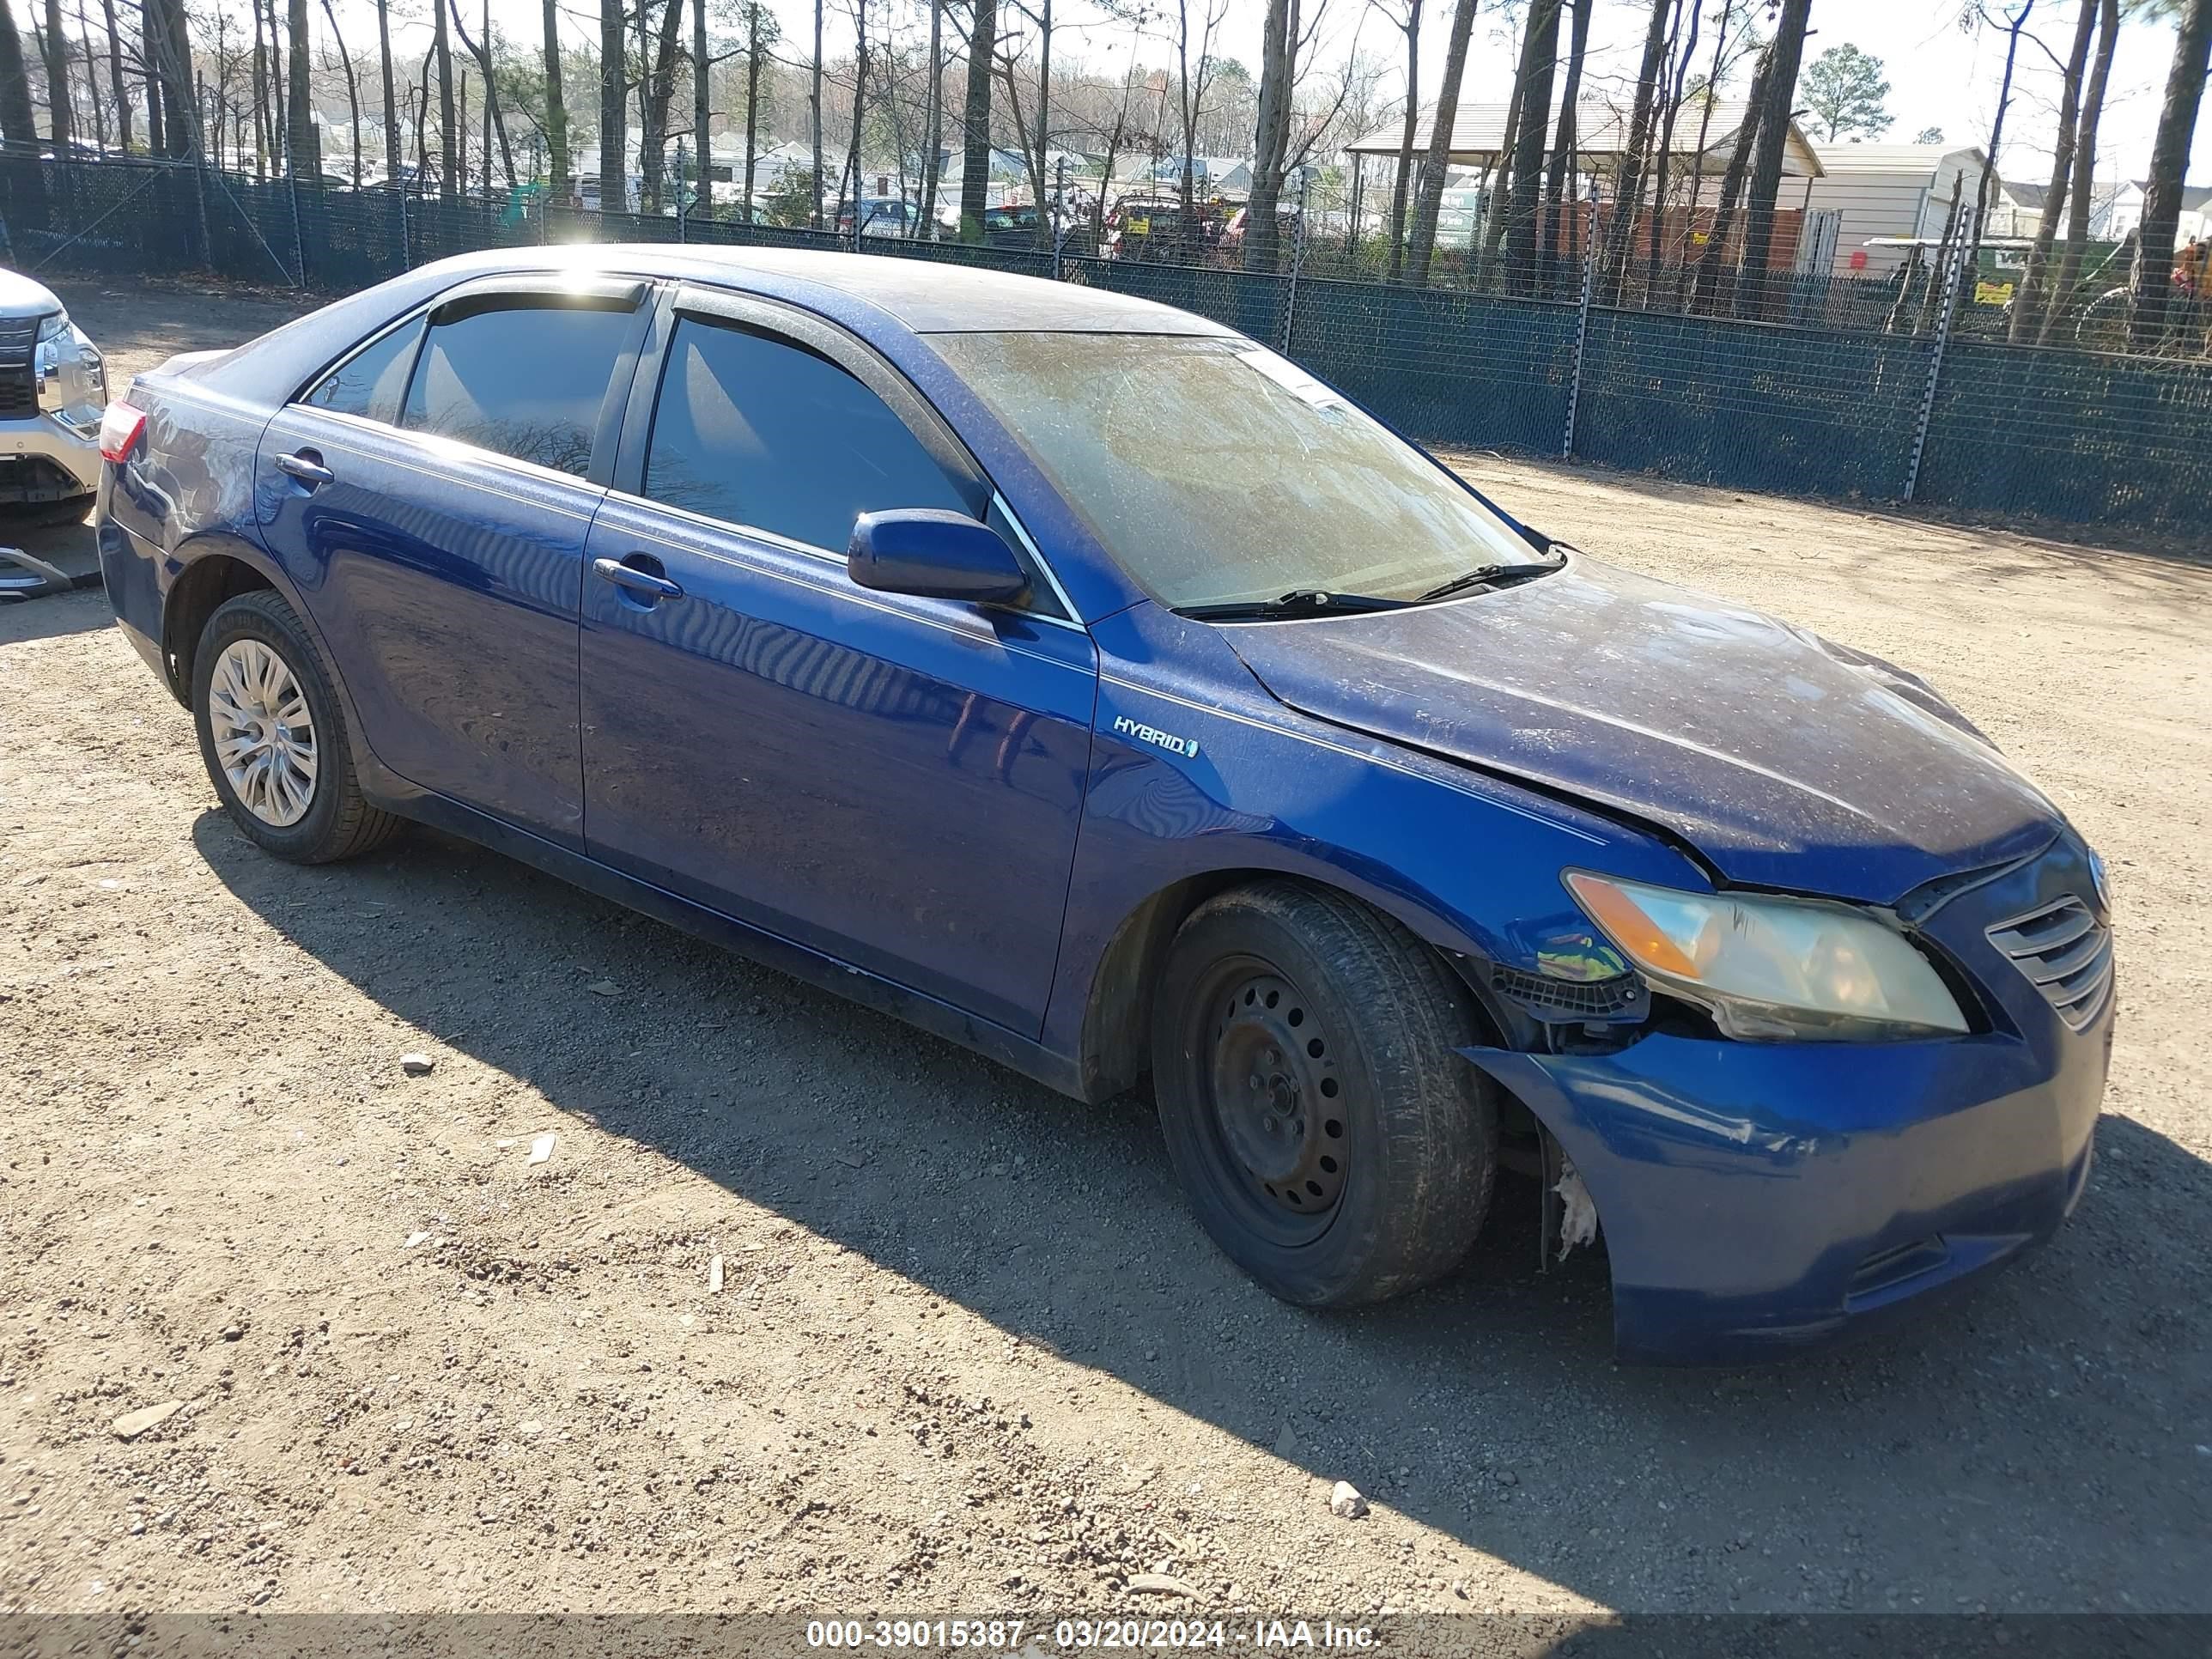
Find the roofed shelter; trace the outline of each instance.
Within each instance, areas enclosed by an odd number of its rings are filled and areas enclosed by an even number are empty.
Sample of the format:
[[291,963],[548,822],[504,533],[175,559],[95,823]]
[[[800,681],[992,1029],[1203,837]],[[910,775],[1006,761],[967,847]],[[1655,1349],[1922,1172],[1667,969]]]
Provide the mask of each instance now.
[[[1728,165],[1749,111],[1748,104],[1723,102],[1713,105],[1709,123],[1699,108],[1686,105],[1678,118],[1670,149],[1669,174],[1674,179],[1720,174]],[[1628,112],[1601,100],[1581,100],[1577,106],[1577,159],[1579,171],[1618,177],[1628,140]],[[1504,144],[1508,104],[1463,103],[1458,106],[1450,125],[1449,160],[1452,165],[1487,169],[1496,167]],[[1793,119],[1784,146],[1783,173],[1785,179],[1814,179],[1824,172],[1818,155]],[[1402,123],[1352,141],[1346,149],[1355,156],[1398,156],[1403,135]],[[1436,112],[1432,109],[1417,123],[1413,149],[1416,161],[1428,153]],[[1553,127],[1547,124],[1545,149],[1548,156]],[[1705,130],[1705,147],[1698,145],[1701,125]]]

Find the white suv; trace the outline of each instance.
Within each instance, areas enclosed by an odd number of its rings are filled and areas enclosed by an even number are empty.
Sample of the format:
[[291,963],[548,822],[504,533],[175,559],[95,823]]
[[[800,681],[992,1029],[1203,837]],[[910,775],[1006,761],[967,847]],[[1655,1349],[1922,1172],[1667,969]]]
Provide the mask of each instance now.
[[99,427],[107,396],[103,357],[93,342],[73,325],[59,299],[44,285],[13,271],[0,270],[0,504],[60,502],[95,491],[100,479]]

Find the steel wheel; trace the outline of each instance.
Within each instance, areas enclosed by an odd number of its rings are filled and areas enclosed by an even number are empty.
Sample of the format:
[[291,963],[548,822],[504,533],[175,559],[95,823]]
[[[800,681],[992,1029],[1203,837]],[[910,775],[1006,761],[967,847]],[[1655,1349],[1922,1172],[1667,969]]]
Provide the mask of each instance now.
[[1267,964],[1249,959],[1222,964],[1215,977],[1208,1102],[1221,1144],[1261,1207],[1254,1220],[1285,1244],[1318,1237],[1333,1221],[1345,1187],[1351,1152],[1330,1041],[1310,1003],[1289,980]]
[[258,639],[238,638],[226,644],[215,662],[209,688],[208,712],[216,757],[239,803],[258,820],[279,829],[294,825],[305,817],[313,804],[319,763],[316,732],[304,689],[292,669],[276,652]]

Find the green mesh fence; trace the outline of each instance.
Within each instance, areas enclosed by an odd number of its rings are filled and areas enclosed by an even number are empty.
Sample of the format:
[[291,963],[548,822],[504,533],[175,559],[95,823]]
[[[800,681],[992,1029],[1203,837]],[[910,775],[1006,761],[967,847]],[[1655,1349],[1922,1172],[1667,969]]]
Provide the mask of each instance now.
[[[1066,279],[1196,312],[1280,349],[1411,436],[1433,443],[1577,458],[1692,483],[1830,497],[1894,500],[2071,522],[2197,532],[2212,514],[2212,362],[2197,325],[2169,331],[2153,355],[2000,344],[2000,314],[1963,305],[1950,337],[1938,342],[1932,305],[1899,304],[1893,284],[1776,276],[1759,321],[1580,304],[1580,269],[1563,264],[1536,299],[1484,291],[1468,258],[1442,256],[1428,288],[1371,280],[1374,250],[1329,240],[1302,239],[1291,223],[1279,272],[1243,271],[1231,246],[1209,249],[1204,264],[1097,257],[1035,249],[863,237],[859,252]],[[853,250],[852,240],[825,232],[671,215],[602,214],[550,206],[531,187],[452,199],[387,188],[328,189],[178,164],[113,159],[75,162],[0,153],[0,256],[19,270],[125,276],[198,270],[258,283],[347,292],[448,255],[502,246],[614,241]],[[1915,436],[1926,432],[1916,475]]]

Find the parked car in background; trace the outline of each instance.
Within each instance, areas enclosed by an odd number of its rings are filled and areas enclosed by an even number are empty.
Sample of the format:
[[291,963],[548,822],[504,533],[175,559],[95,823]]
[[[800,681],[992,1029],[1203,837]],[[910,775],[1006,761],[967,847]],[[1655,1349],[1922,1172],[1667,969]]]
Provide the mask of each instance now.
[[1200,260],[1217,245],[1224,227],[1226,216],[1219,204],[1196,201],[1188,219],[1178,195],[1146,194],[1122,197],[1107,219],[1104,253],[1109,258],[1171,263]]
[[88,496],[96,489],[101,476],[97,434],[106,398],[105,365],[100,349],[72,320],[55,293],[30,277],[0,269],[0,504],[52,503]]
[[919,205],[899,198],[866,197],[855,204],[848,202],[838,215],[837,228],[841,235],[852,236],[856,210],[860,219],[860,234],[865,237],[902,237],[909,235],[919,222]]
[[1620,1352],[1640,1360],[1743,1361],[1866,1325],[2006,1261],[2057,1231],[2085,1188],[2116,1011],[2103,866],[2065,817],[1923,681],[1795,626],[1613,568],[1528,526],[1278,354],[1212,321],[1103,289],[915,261],[789,250],[596,246],[498,250],[415,269],[228,352],[189,354],[139,378],[103,422],[98,549],[125,636],[191,714],[213,789],[240,832],[276,858],[315,864],[368,852],[408,818],[441,825],[974,1048],[1085,1101],[1110,1099],[1149,1075],[1175,1176],[1218,1247],[1274,1294],[1310,1307],[1371,1303],[1439,1279],[1468,1255],[1502,1168],[1541,1174],[1547,1253],[1603,1240]]

